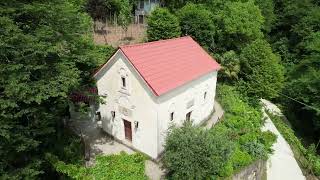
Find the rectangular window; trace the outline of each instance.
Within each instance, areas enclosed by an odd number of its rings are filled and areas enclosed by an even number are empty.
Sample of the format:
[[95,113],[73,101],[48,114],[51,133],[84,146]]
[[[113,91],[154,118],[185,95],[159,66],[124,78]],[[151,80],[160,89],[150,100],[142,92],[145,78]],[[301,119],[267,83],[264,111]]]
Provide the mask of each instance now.
[[141,1],[140,2],[140,9],[144,9],[144,0],[143,0]]
[[96,114],[96,120],[99,121],[101,120],[101,112],[97,111]]
[[207,92],[205,92],[204,95],[204,100],[206,100],[207,94]]
[[173,121],[174,119],[174,112],[170,113],[170,120]]
[[122,87],[126,87],[126,81],[125,77],[121,77],[122,81]]

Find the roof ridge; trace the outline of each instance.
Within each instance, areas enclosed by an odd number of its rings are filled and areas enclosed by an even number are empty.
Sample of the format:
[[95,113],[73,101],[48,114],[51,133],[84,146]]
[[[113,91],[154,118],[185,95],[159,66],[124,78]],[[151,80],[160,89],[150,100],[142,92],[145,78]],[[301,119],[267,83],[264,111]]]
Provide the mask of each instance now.
[[166,39],[160,40],[149,42],[140,43],[127,45],[123,45],[119,46],[120,49],[133,47],[140,46],[148,45],[153,44],[162,43],[166,42],[171,41],[182,39],[193,38],[190,36],[181,36],[183,37],[178,37],[170,39]]

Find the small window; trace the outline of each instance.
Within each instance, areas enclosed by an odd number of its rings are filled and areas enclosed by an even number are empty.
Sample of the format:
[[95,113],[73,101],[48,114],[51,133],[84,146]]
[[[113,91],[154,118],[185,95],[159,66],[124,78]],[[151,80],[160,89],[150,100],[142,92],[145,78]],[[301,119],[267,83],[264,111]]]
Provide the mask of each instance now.
[[96,114],[96,120],[99,121],[101,120],[101,112],[97,111]]
[[140,1],[140,9],[144,9],[144,1]]
[[204,100],[206,100],[207,94],[207,92],[205,92],[204,95]]
[[174,119],[174,112],[171,112],[170,115],[170,120],[173,121]]
[[111,111],[111,115],[114,120],[115,117],[115,111]]
[[191,111],[187,113],[186,116],[186,121],[190,122],[191,120],[191,115],[192,111]]
[[126,85],[126,78],[125,77],[121,77],[122,81],[122,87],[124,87],[125,89]]

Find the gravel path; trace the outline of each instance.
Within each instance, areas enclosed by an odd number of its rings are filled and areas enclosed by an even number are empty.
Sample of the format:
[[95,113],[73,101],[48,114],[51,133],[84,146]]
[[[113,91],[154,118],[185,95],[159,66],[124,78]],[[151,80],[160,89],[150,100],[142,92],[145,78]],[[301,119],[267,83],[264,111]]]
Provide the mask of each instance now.
[[267,163],[267,180],[302,180],[306,179],[301,170],[288,143],[287,143],[283,137],[276,128],[271,120],[265,112],[266,109],[276,114],[281,114],[280,110],[277,106],[266,100],[261,100],[264,106],[263,109],[264,116],[266,117],[266,121],[264,126],[262,129],[265,131],[269,130],[270,131],[277,135],[277,142],[273,146],[274,153],[272,154]]

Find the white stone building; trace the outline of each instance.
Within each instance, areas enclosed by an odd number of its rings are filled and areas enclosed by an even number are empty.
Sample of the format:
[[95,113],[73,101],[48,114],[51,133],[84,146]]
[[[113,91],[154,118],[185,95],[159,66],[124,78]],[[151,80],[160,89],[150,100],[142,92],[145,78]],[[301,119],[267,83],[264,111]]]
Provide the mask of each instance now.
[[118,140],[125,144],[146,154],[155,159],[163,152],[166,133],[171,124],[181,125],[185,120],[192,120],[194,124],[199,124],[209,116],[214,109],[214,103],[217,75],[220,65],[205,52],[192,38],[188,36],[174,39],[164,40],[134,45],[122,46],[94,76],[97,82],[98,94],[105,97],[105,103],[100,105],[98,110],[100,114],[104,131],[113,136]]

